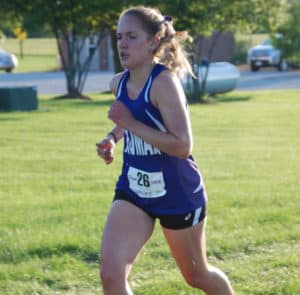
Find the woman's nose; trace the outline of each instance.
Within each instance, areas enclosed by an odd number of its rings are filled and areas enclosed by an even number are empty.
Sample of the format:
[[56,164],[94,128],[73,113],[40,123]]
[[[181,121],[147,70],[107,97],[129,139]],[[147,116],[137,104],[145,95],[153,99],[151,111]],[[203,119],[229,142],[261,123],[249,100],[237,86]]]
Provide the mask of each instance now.
[[128,43],[126,39],[124,38],[123,38],[119,40],[119,44],[118,44],[120,48],[127,48],[128,47]]

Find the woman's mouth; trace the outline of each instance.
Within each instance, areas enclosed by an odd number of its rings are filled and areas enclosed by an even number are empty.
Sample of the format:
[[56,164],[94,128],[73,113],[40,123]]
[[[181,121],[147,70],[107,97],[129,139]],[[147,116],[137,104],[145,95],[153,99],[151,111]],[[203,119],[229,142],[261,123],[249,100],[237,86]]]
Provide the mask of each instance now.
[[119,56],[121,61],[126,61],[129,57],[129,55],[124,52],[120,52]]

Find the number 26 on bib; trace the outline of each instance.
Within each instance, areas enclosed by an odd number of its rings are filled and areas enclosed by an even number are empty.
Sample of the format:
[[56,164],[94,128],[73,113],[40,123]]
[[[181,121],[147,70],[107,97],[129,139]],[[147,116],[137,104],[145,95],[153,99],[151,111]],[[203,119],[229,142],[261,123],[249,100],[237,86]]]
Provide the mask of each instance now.
[[128,171],[129,186],[132,191],[136,193],[139,197],[144,198],[155,198],[164,196],[166,193],[165,184],[162,172],[148,172],[132,167],[130,167]]

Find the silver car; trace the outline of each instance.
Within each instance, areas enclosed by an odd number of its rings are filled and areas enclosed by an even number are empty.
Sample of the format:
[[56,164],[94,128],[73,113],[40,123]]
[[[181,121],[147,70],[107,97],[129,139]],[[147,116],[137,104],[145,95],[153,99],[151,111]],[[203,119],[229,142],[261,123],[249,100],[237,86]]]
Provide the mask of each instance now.
[[0,49],[0,70],[3,70],[7,72],[7,73],[12,72],[12,70],[18,66],[18,61],[17,57],[13,54],[9,53],[2,49]]
[[285,61],[281,58],[281,51],[278,49],[273,47],[270,40],[266,40],[261,44],[253,47],[249,49],[247,56],[247,62],[250,67],[251,71],[257,71],[262,67],[275,67],[279,70],[282,71],[287,69],[287,65]]

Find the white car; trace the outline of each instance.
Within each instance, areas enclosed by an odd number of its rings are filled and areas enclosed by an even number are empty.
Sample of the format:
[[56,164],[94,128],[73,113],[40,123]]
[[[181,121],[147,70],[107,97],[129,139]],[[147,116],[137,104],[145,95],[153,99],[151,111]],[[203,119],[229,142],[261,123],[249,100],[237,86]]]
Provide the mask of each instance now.
[[273,47],[270,41],[271,40],[265,40],[262,44],[258,45],[255,46],[249,49],[247,56],[247,63],[250,67],[251,71],[256,72],[254,71],[258,71],[261,67],[276,67],[278,70],[283,71],[287,69],[287,63],[281,57],[281,51],[278,49]]
[[17,57],[13,54],[9,53],[2,49],[0,49],[0,70],[3,70],[7,72],[7,73],[12,72],[12,70],[18,66],[18,62]]

